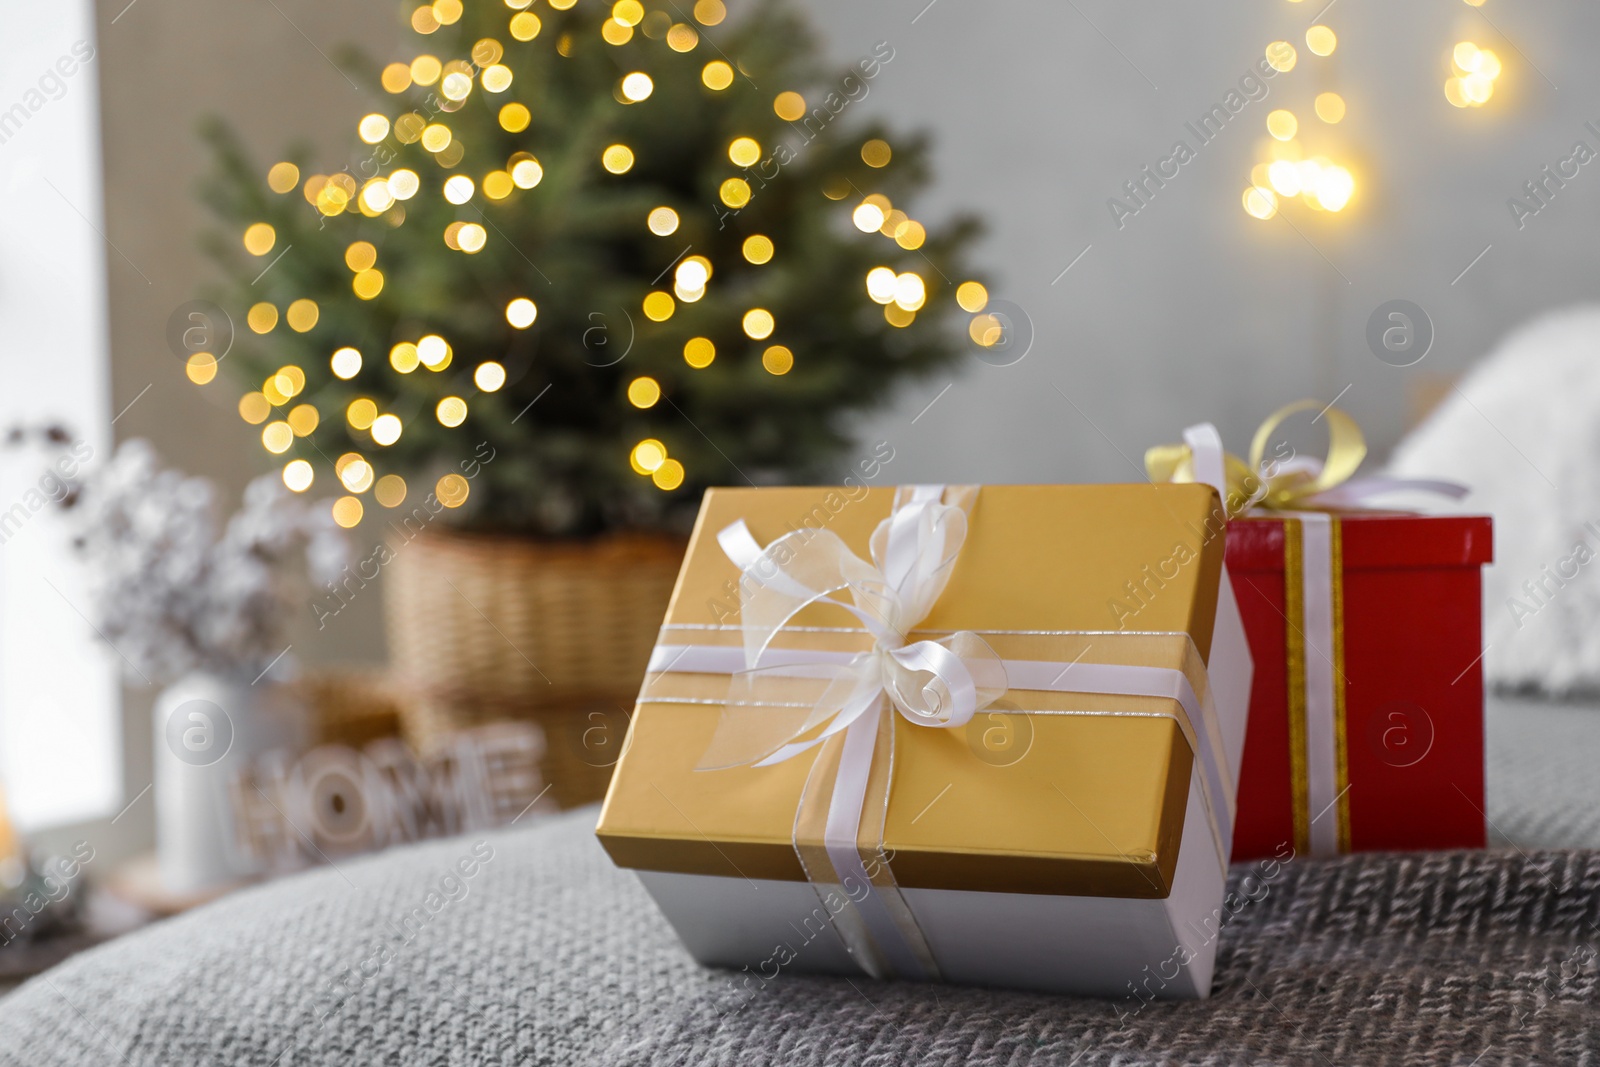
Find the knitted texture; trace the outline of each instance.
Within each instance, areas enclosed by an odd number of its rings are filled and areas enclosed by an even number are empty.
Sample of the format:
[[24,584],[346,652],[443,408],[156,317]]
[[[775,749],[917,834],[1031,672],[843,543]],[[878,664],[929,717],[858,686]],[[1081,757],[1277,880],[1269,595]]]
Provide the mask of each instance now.
[[1367,855],[1326,862],[1293,859],[1267,877],[1257,867],[1235,867],[1229,888],[1246,902],[1222,931],[1214,993],[1208,1002],[1112,1001],[783,974],[771,981],[697,967],[631,875],[615,869],[593,838],[595,811],[586,809],[479,838],[455,838],[296,876],[235,896],[81,955],[6,998],[0,1064],[248,1065],[252,1067],[366,1064],[811,1065],[1454,1064],[1600,1064],[1600,853],[1573,851]]

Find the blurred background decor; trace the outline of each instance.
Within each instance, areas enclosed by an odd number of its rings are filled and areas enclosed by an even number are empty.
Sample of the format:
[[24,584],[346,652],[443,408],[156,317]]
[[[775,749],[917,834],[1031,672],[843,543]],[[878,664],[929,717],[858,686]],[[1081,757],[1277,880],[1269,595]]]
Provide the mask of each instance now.
[[[345,537],[325,513],[294,497],[272,475],[256,479],[246,488],[242,507],[218,530],[214,487],[206,480],[164,467],[149,442],[135,439],[123,443],[109,462],[84,477],[58,502],[74,519],[75,546],[88,572],[93,629],[118,656],[129,680],[163,687],[153,706],[154,784],[161,880],[168,891],[186,893],[215,887],[253,873],[251,858],[238,852],[227,822],[227,778],[256,751],[298,741],[304,730],[302,706],[283,682],[294,674],[292,647],[285,635],[288,619],[308,597],[310,581],[337,573],[346,556]],[[66,435],[46,429],[45,439]]]
[[419,757],[396,737],[381,738],[358,748],[337,744],[317,746],[301,753],[282,748],[263,754],[238,770],[231,783],[231,810],[239,849],[264,871],[279,874],[341,857],[402,843],[509,825],[535,810],[553,811],[556,807],[540,771],[545,742],[537,725],[502,721],[459,731],[425,757]]
[[412,10],[406,58],[385,64],[349,60],[385,106],[365,115],[350,111],[359,147],[343,165],[317,165],[306,149],[261,167],[224,125],[209,128],[217,167],[205,195],[226,228],[207,242],[230,282],[214,295],[245,324],[228,353],[198,347],[186,357],[189,378],[204,385],[224,367],[248,388],[237,406],[295,493],[335,485],[334,521],[373,530],[387,542],[339,577],[314,609],[320,626],[386,569],[389,655],[409,694],[401,709],[409,738],[425,750],[458,726],[531,713],[544,725],[556,795],[566,805],[598,797],[609,771],[588,753],[594,710],[632,699],[665,606],[702,488],[826,478],[851,440],[846,417],[882,404],[897,383],[951,365],[969,328],[992,344],[1001,332],[960,258],[977,227],[966,216],[927,226],[906,211],[930,176],[923,139],[891,136],[852,108],[895,55],[887,44],[842,70],[823,59],[799,10],[777,0],[754,6],[705,48],[701,36],[725,21],[720,0],[698,0],[691,15],[624,0],[611,5],[440,2]]
[[1600,406],[1600,306],[1589,304],[1552,311],[1511,332],[1397,449],[1390,467],[1406,477],[1428,470],[1473,484],[1474,495],[1462,505],[1515,518],[1496,529],[1496,564],[1484,574],[1484,662],[1486,682],[1499,688],[1589,698],[1600,692],[1600,593],[1591,577],[1600,554],[1600,475],[1595,470],[1596,414]]

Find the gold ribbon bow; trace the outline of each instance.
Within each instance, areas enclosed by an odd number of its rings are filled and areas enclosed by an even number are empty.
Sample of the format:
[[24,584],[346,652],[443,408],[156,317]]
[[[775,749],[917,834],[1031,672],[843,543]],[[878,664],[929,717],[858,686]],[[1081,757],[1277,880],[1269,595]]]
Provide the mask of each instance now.
[[[1335,509],[1353,502],[1331,492],[1351,479],[1368,453],[1364,437],[1356,421],[1338,408],[1307,398],[1279,408],[1260,425],[1253,438],[1248,461],[1230,453],[1223,453],[1224,502],[1230,517],[1254,508],[1278,511]],[[1325,459],[1293,456],[1268,458],[1266,451],[1276,430],[1290,417],[1306,411],[1321,411],[1329,426],[1329,447]],[[1154,446],[1145,453],[1145,467],[1152,482],[1192,482],[1206,480],[1196,475],[1196,449],[1191,442]]]

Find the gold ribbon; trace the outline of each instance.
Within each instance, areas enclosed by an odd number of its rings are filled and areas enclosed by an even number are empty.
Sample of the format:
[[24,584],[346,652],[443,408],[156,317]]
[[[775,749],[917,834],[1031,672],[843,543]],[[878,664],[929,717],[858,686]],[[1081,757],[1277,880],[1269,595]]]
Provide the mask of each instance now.
[[[1364,436],[1355,420],[1338,408],[1307,398],[1278,408],[1260,426],[1253,437],[1248,461],[1224,452],[1225,487],[1219,487],[1230,517],[1252,509],[1276,511],[1303,510],[1332,510],[1348,506],[1347,502],[1316,499],[1349,481],[1368,454]],[[1269,459],[1265,453],[1274,433],[1293,415],[1320,410],[1329,427],[1329,449],[1323,461]],[[1145,454],[1146,471],[1153,482],[1197,482],[1194,449],[1186,443],[1153,446]]]

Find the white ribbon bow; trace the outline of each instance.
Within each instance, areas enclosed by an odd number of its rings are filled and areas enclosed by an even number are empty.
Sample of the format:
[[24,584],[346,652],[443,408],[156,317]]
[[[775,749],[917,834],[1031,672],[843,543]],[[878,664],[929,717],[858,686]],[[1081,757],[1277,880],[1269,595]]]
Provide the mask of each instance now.
[[[704,768],[750,764],[766,766],[795,757],[882,708],[884,700],[911,724],[936,728],[960,728],[1007,691],[1006,671],[998,654],[977,634],[963,630],[940,640],[906,641],[905,635],[922,622],[942,594],[967,533],[965,509],[943,502],[943,486],[918,486],[877,527],[870,541],[871,563],[858,558],[832,530],[797,529],[761,549],[742,519],[719,532],[718,543],[743,574],[741,593],[745,670],[734,675],[728,703],[730,711],[700,766]],[[801,610],[823,602],[853,614],[873,639],[873,648],[842,663],[830,656],[808,660],[802,651],[774,655],[768,646]],[[823,693],[804,715],[775,713],[753,692],[758,682],[775,677],[827,679]],[[846,591],[850,600],[834,599],[833,594]]]

